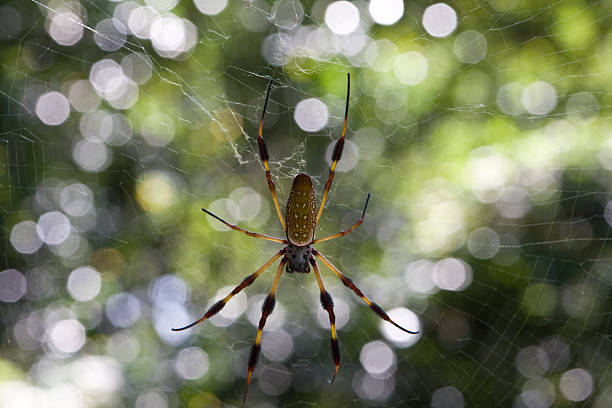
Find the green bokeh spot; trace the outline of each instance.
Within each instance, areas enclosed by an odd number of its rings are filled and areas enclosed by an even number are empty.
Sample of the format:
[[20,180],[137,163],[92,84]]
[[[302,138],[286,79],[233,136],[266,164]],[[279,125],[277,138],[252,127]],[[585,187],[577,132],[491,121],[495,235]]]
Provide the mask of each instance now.
[[542,317],[550,315],[555,309],[557,302],[557,291],[553,286],[543,283],[529,285],[526,289],[523,296],[523,306],[528,314]]
[[556,14],[556,23],[554,27],[555,35],[565,47],[573,49],[583,49],[593,42],[596,35],[596,30],[597,26],[594,22],[594,17],[592,13],[579,2],[570,5],[558,8]]

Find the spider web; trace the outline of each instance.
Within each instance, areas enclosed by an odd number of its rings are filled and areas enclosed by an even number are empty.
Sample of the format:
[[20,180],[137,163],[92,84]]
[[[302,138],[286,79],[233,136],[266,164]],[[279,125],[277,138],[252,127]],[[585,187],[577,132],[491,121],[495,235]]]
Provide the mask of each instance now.
[[232,232],[200,211],[202,206],[229,221],[264,234],[283,236],[266,183],[255,138],[269,79],[274,81],[263,128],[281,208],[288,197],[292,178],[302,171],[312,176],[319,199],[327,177],[332,148],[342,129],[347,71],[352,77],[347,144],[316,236],[325,236],[349,227],[359,218],[368,192],[372,194],[364,224],[347,236],[316,247],[401,324],[421,333],[409,336],[380,321],[321,264],[324,282],[335,301],[343,365],[335,384],[325,384],[333,370],[326,313],[320,308],[318,287],[312,275],[284,274],[278,290],[277,305],[264,330],[262,352],[248,399],[249,406],[378,406],[489,407],[610,406],[611,284],[609,241],[612,144],[609,134],[610,2],[499,0],[437,3],[385,1],[360,2],[238,1],[31,1],[5,1],[0,7],[1,70],[0,158],[3,268],[0,274],[0,407],[132,406],[153,408],[239,405],[262,303],[272,281],[276,263],[249,288],[233,298],[220,315],[186,332],[169,331],[193,320],[274,254],[279,245]]

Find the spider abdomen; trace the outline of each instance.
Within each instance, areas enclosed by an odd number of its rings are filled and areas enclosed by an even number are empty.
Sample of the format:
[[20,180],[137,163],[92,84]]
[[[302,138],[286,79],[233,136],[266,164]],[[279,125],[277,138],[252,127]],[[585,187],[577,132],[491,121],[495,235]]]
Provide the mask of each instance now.
[[287,238],[290,243],[299,247],[308,245],[312,241],[316,222],[316,207],[312,180],[308,175],[301,173],[294,178],[286,209]]

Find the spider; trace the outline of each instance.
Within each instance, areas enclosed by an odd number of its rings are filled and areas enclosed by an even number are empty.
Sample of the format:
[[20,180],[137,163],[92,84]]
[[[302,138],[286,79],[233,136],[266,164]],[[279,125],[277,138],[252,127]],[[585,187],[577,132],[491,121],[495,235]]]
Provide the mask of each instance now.
[[368,193],[360,219],[348,229],[332,235],[321,238],[315,238],[315,229],[321,217],[334,175],[335,169],[342,155],[347,126],[350,90],[350,74],[347,73],[347,93],[344,120],[342,133],[333,150],[332,162],[320,205],[317,212],[312,179],[306,174],[300,173],[294,178],[286,208],[286,214],[283,218],[270,172],[268,151],[262,135],[263,123],[272,84],[272,79],[269,84],[258,129],[258,142],[260,158],[264,165],[267,182],[273,199],[278,217],[286,235],[285,239],[273,237],[249,231],[229,223],[207,210],[201,209],[207,214],[213,217],[233,230],[239,231],[249,236],[279,243],[285,245],[261,267],[255,272],[249,275],[224,298],[212,305],[201,318],[186,326],[171,329],[175,331],[185,330],[217,314],[231,298],[250,285],[270,266],[279,258],[281,258],[270,292],[264,300],[256,338],[251,350],[248,362],[248,374],[241,407],[245,406],[252,375],[258,359],[263,330],[267,319],[274,309],[276,292],[284,266],[287,273],[309,273],[312,266],[320,292],[320,301],[323,308],[328,314],[331,331],[331,351],[335,365],[330,384],[335,380],[340,366],[340,354],[335,325],[334,303],[331,296],[324,286],[316,258],[322,262],[375,313],[381,318],[407,333],[414,334],[419,332],[405,329],[390,318],[383,309],[364,295],[360,289],[322,254],[313,247],[314,244],[345,236],[363,223],[370,196]]

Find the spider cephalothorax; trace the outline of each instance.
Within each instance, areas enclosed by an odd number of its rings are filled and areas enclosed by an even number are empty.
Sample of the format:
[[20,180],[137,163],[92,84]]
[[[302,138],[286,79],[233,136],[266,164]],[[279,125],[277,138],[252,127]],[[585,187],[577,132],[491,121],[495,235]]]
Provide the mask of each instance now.
[[340,364],[340,355],[335,324],[334,304],[331,295],[325,289],[316,259],[320,260],[350,289],[358,296],[381,318],[408,333],[415,334],[419,331],[410,331],[400,326],[387,315],[382,308],[365,296],[356,285],[318,251],[311,246],[317,243],[333,239],[346,235],[362,224],[370,196],[368,194],[361,217],[356,223],[346,230],[326,237],[314,239],[315,229],[320,219],[333,178],[336,166],[342,155],[347,125],[350,89],[350,75],[347,74],[348,82],[346,104],[342,134],[334,147],[331,166],[320,205],[317,211],[312,180],[307,174],[298,174],[294,179],[286,209],[286,217],[282,215],[270,172],[268,152],[262,134],[264,117],[271,88],[272,80],[269,85],[258,130],[258,142],[260,157],[265,169],[267,182],[273,199],[278,217],[286,235],[286,239],[277,238],[245,230],[227,222],[205,209],[202,210],[230,228],[244,233],[252,237],[265,239],[286,245],[255,272],[248,276],[224,298],[210,306],[201,318],[186,326],[172,330],[177,331],[189,328],[211,317],[220,311],[230,299],[255,281],[257,277],[277,260],[282,257],[270,291],[264,302],[255,342],[252,347],[248,363],[248,374],[242,405],[245,405],[248,389],[259,354],[263,329],[267,319],[274,309],[276,292],[285,264],[287,273],[297,272],[308,273],[312,265],[320,293],[320,299],[323,309],[328,313],[331,331],[331,350],[335,366],[334,373],[330,383],[336,378]]
[[312,256],[312,246],[308,245],[299,247],[289,243],[286,247],[285,259],[287,259],[287,263],[286,270],[289,273],[295,272],[308,273],[310,272],[310,259]]

